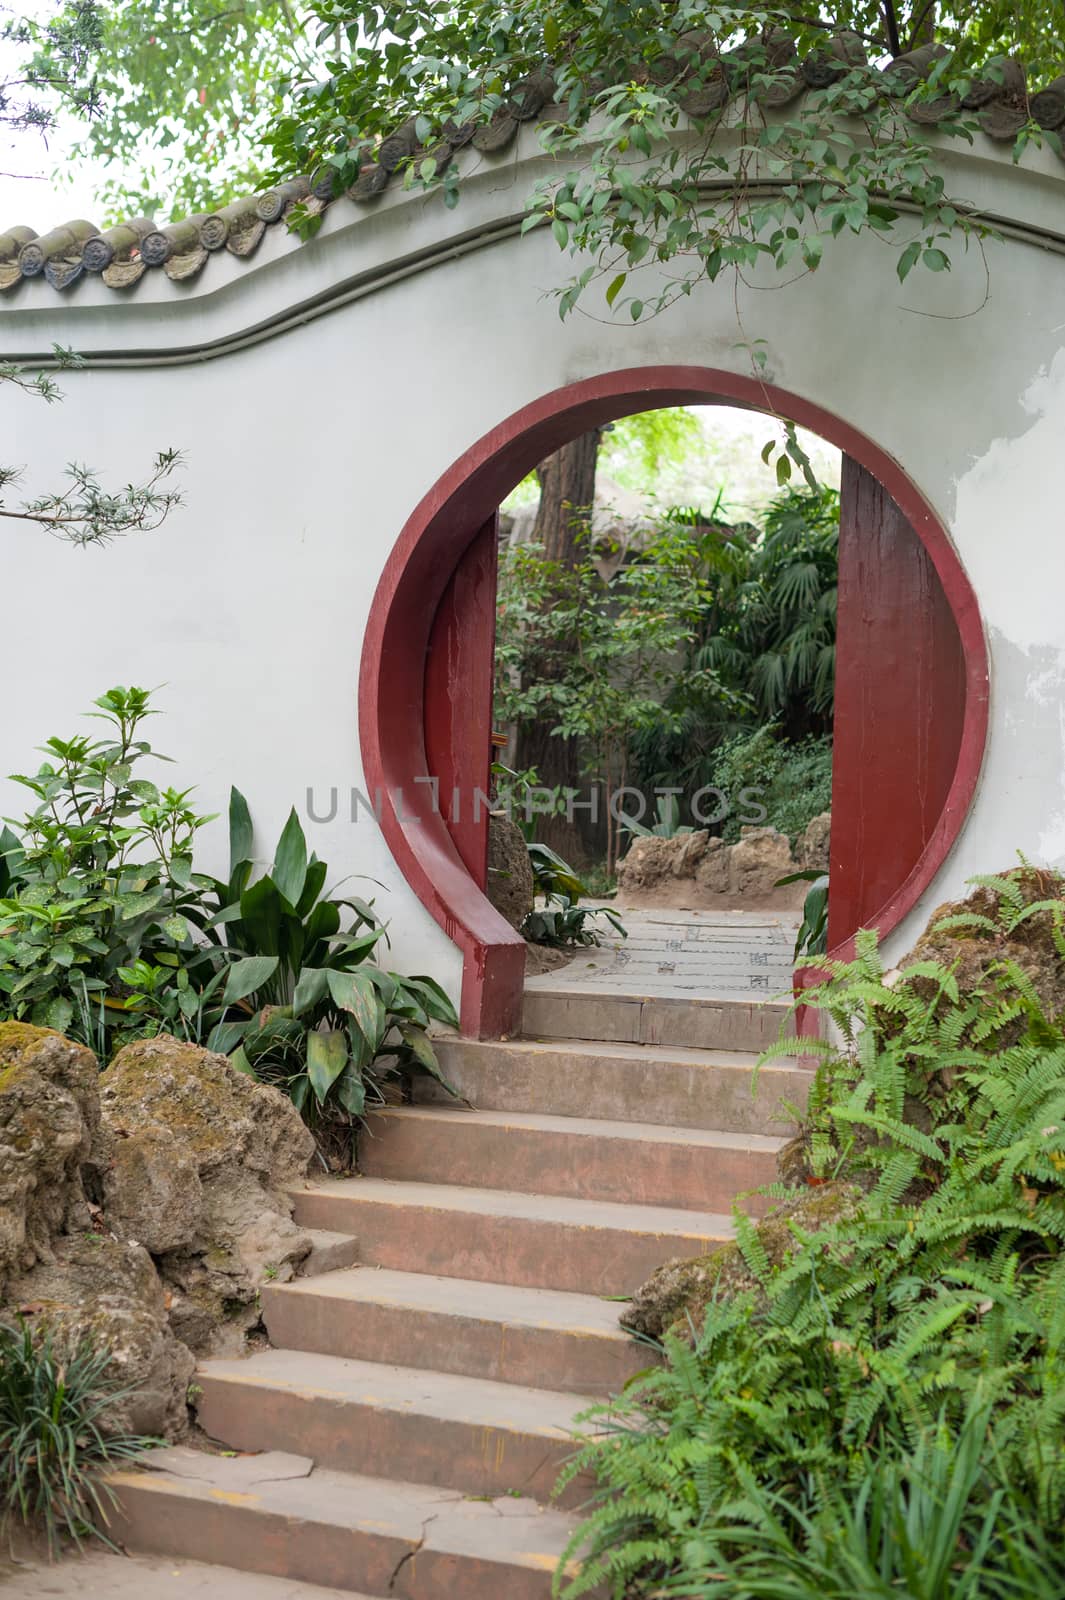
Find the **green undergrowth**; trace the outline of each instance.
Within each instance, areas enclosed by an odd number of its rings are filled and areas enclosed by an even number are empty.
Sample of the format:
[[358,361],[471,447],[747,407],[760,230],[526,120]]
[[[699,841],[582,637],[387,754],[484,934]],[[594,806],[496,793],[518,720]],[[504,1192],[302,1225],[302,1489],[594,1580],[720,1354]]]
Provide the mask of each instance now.
[[[827,963],[828,979],[804,997],[832,1019],[840,1043],[824,1045],[793,1172],[801,1189],[842,1180],[861,1191],[856,1211],[812,1229],[791,1222],[795,1248],[772,1263],[757,1225],[736,1213],[737,1236],[754,1286],[734,1293],[720,1283],[665,1336],[665,1363],[633,1381],[618,1400],[587,1414],[588,1433],[561,1482],[591,1471],[599,1487],[555,1581],[555,1595],[575,1600],[601,1584],[613,1600],[676,1595],[742,1600],[862,1600],[899,1595],[918,1600],[1047,1600],[1065,1593],[1065,1200],[1065,1034],[1048,980],[1047,951],[1065,978],[1065,902],[1060,881],[1026,868],[980,881],[972,900],[948,911],[933,931],[939,954],[886,972],[874,934],[860,934],[852,963]],[[969,989],[958,985],[961,968],[977,975]],[[778,1185],[774,1197],[793,1200],[797,1190]],[[766,1056],[799,1053],[786,1043]]]

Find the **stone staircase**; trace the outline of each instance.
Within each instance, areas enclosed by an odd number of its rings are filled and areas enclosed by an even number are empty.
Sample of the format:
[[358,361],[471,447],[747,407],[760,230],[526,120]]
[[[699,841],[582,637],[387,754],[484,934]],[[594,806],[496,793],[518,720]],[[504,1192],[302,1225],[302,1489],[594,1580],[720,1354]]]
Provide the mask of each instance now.
[[560,987],[528,995],[524,1038],[504,1042],[440,1041],[443,1067],[476,1110],[460,1110],[429,1087],[420,1103],[374,1115],[361,1145],[363,1177],[309,1182],[295,1194],[297,1222],[330,1235],[333,1260],[343,1261],[343,1240],[357,1239],[359,1263],[263,1290],[264,1317],[273,1347],[241,1360],[204,1362],[197,1377],[199,1422],[232,1456],[178,1448],[154,1453],[149,1469],[114,1476],[119,1505],[113,1531],[131,1550],[180,1556],[374,1597],[430,1600],[548,1600],[552,1574],[589,1486],[575,1482],[558,1505],[549,1492],[570,1451],[574,1415],[649,1364],[649,1351],[618,1328],[618,1301],[668,1257],[706,1252],[731,1236],[730,1209],[736,1194],[771,1180],[785,1124],[778,1108],[804,1099],[808,1075],[790,1066],[765,1067],[752,1094],[754,1054],[780,1029],[781,1007],[575,994]]

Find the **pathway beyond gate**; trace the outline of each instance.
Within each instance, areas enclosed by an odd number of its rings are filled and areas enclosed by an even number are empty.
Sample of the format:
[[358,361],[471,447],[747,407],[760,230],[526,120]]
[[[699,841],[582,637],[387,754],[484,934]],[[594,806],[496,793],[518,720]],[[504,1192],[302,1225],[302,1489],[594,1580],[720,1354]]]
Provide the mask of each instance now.
[[[523,1038],[503,1042],[440,1041],[443,1066],[475,1110],[427,1100],[373,1116],[363,1145],[363,1177],[308,1182],[295,1194],[297,1222],[333,1236],[321,1245],[360,1263],[263,1290],[264,1318],[273,1347],[241,1360],[204,1362],[197,1377],[199,1422],[233,1457],[177,1447],[154,1453],[148,1469],[114,1477],[121,1508],[114,1532],[133,1551],[184,1557],[374,1597],[427,1600],[543,1600],[589,1485],[571,1484],[560,1507],[549,1499],[558,1470],[570,1451],[574,1415],[648,1364],[649,1352],[618,1327],[618,1302],[667,1258],[705,1253],[730,1237],[733,1198],[774,1178],[776,1153],[788,1128],[778,1108],[804,1099],[809,1075],[789,1064],[764,1068],[752,1093],[754,1056],[778,1031],[785,1007],[742,979],[768,971],[774,990],[786,942],[770,917],[727,944],[717,923],[685,913],[655,913],[634,933],[623,962],[606,953],[528,984]],[[713,945],[716,978],[700,992],[686,986],[693,950]],[[712,925],[714,940],[689,935]]]

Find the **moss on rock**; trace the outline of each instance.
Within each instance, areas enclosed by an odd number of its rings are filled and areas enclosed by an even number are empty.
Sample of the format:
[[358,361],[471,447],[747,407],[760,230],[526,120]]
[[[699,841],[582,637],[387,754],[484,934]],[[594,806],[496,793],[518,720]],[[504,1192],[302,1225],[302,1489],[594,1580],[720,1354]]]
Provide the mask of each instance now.
[[37,1261],[51,1259],[53,1236],[86,1223],[88,1214],[82,1175],[99,1124],[98,1067],[93,1053],[53,1031],[11,1022],[0,1025],[0,1300],[8,1273],[30,1269]]
[[[760,1298],[765,1294],[761,1280],[750,1267],[738,1244],[731,1243],[708,1255],[686,1260],[678,1258],[663,1264],[637,1292],[619,1320],[626,1331],[659,1340],[668,1332],[691,1339],[701,1326],[706,1307],[714,1300],[750,1293]],[[782,1265],[797,1246],[799,1234],[807,1234],[855,1216],[861,1201],[861,1192],[850,1184],[832,1183],[805,1189],[780,1204],[770,1215],[755,1225],[755,1231],[773,1269]]]

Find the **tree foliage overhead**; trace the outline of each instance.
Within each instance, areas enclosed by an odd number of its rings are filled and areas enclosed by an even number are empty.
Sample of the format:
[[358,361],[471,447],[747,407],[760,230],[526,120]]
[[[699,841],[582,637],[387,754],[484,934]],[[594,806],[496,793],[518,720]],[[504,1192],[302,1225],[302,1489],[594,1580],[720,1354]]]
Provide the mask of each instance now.
[[[939,129],[968,138],[976,122],[962,102],[978,81],[1004,82],[1006,51],[1019,49],[1042,82],[1057,76],[1065,57],[1060,19],[1056,28],[1032,1],[1013,8],[994,0],[949,10],[922,0],[843,0],[836,6],[710,5],[704,0],[520,0],[506,8],[469,0],[450,4],[356,5],[347,0],[314,0],[322,38],[340,43],[328,63],[328,77],[303,84],[271,135],[275,157],[288,170],[330,168],[338,191],[350,185],[376,156],[378,141],[410,123],[419,144],[405,156],[411,180],[442,185],[449,204],[459,193],[448,141],[465,125],[511,114],[532,115],[548,99],[563,109],[540,130],[560,169],[533,194],[527,225],[550,224],[559,246],[579,256],[572,281],[559,289],[563,314],[595,283],[586,304],[594,313],[639,318],[729,269],[746,274],[768,259],[780,272],[814,270],[834,236],[870,231],[888,240],[902,278],[917,264],[944,272],[952,233],[982,232],[982,224],[948,195],[937,151],[904,113],[918,101],[953,97],[937,116]],[[797,67],[796,49],[824,63],[816,94],[789,98]],[[885,73],[884,63],[931,38],[944,51]],[[1019,140],[1059,137],[1029,124],[1019,129]],[[831,41],[839,29],[849,30],[842,53]]]
[[[109,171],[100,188],[100,222],[142,213],[164,219],[217,208],[238,193],[263,184],[267,165],[262,142],[287,105],[288,80],[321,70],[322,58],[312,45],[307,17],[286,0],[105,0],[98,4],[69,0],[57,23],[23,23],[21,36],[32,51],[27,76],[58,91],[62,101],[76,108],[92,85],[92,114],[75,155]],[[61,47],[76,19],[91,13],[95,20],[92,49],[84,51],[74,74],[60,56]]]

